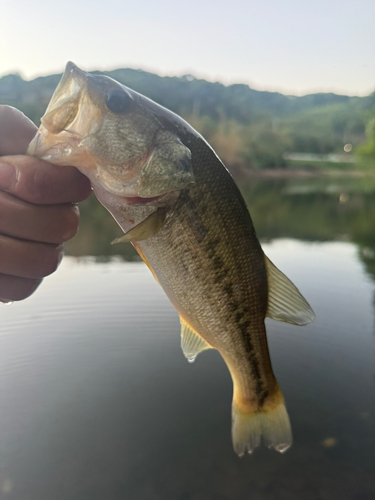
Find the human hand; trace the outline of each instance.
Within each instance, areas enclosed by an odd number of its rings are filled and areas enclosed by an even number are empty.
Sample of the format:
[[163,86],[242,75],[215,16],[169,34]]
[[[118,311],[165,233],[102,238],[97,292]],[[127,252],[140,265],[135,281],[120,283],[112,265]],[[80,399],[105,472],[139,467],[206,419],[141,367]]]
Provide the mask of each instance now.
[[76,168],[55,166],[44,161],[25,155],[29,143],[37,131],[37,127],[17,109],[6,106],[0,106],[0,301],[5,302],[25,299],[35,291],[44,277],[54,272],[62,259],[63,251],[62,244],[76,234],[79,222],[79,209],[74,203],[87,199],[91,192],[89,181]]

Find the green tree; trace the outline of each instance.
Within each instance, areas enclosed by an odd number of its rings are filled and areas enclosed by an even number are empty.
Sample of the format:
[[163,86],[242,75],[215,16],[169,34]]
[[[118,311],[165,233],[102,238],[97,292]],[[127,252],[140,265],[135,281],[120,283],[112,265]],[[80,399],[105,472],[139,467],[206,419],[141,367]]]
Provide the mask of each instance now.
[[284,159],[284,154],[291,149],[292,144],[290,140],[276,124],[274,120],[270,120],[247,128],[243,132],[243,148],[241,152],[244,163],[247,167],[257,169],[273,169],[286,167],[286,162]]
[[370,119],[366,127],[366,142],[357,149],[356,153],[365,158],[375,159],[375,117]]

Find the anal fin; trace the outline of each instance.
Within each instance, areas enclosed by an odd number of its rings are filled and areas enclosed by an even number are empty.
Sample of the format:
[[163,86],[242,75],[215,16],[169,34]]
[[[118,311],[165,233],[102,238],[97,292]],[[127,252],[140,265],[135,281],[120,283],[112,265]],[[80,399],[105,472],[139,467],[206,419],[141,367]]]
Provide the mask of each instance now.
[[204,350],[212,348],[212,346],[207,342],[180,316],[181,328],[181,347],[184,355],[190,363],[194,362],[198,354]]

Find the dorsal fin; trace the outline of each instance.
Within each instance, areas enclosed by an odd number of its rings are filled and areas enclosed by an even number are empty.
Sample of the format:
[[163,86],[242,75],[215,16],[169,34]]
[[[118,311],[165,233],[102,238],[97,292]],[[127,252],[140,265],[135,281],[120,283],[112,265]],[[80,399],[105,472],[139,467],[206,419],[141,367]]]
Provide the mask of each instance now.
[[268,288],[268,306],[266,316],[272,319],[289,323],[296,325],[305,325],[313,321],[316,316],[310,306],[292,282],[264,255],[267,272]]
[[194,362],[198,354],[204,350],[212,348],[212,346],[205,341],[195,330],[191,328],[185,320],[180,316],[181,328],[181,347],[184,355],[190,363]]

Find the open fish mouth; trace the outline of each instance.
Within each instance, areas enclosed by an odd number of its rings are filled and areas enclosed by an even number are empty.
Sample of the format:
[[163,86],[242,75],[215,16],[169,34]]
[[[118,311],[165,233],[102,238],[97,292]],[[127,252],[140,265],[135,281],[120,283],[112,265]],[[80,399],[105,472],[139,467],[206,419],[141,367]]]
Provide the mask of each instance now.
[[63,162],[65,165],[65,158],[73,156],[74,151],[76,151],[82,138],[79,135],[67,130],[63,130],[60,134],[60,140],[57,142],[55,137],[42,125],[33,139],[28,148],[27,153],[32,156],[36,156],[46,161],[53,163]]
[[52,97],[44,115],[41,119],[41,125],[36,135],[28,147],[27,154],[35,156],[58,165],[69,165],[78,166],[76,162],[81,162],[83,153],[82,140],[100,127],[101,119],[99,110],[89,98],[87,91],[88,75],[73,63],[69,62],[66,67],[64,74]]
[[[118,201],[130,205],[140,205],[160,200],[166,193],[155,196],[139,196],[138,193],[133,194],[134,188],[134,184],[139,184],[136,178],[138,172],[142,170],[147,164],[152,156],[153,150],[144,156],[141,161],[137,161],[138,165],[135,169],[128,171],[121,175],[114,172],[110,173],[97,164],[84,167],[77,167],[83,173],[90,178],[94,191],[99,192],[96,188],[101,187],[100,192],[104,189],[113,196],[118,198]],[[82,157],[84,150],[80,151],[82,138],[79,134],[69,130],[64,130],[59,133],[60,142],[56,142],[56,137],[42,125],[34,138],[30,144],[28,150],[28,154],[32,156],[36,156],[43,160],[59,165],[68,165],[67,158],[73,164],[76,156]],[[129,186],[125,190],[121,187],[125,185]]]
[[41,120],[41,127],[28,148],[28,154],[61,166],[75,166],[90,179],[93,187],[99,185],[113,195],[129,198],[151,199],[173,191],[178,191],[194,181],[190,149],[181,142],[177,135],[165,129],[148,107],[147,101],[137,93],[106,76],[90,75],[69,62],[61,79]]

